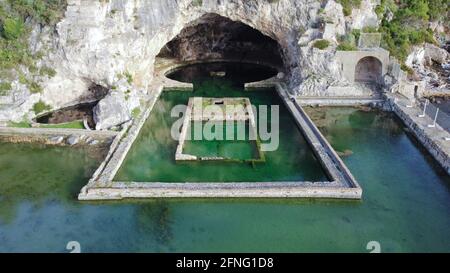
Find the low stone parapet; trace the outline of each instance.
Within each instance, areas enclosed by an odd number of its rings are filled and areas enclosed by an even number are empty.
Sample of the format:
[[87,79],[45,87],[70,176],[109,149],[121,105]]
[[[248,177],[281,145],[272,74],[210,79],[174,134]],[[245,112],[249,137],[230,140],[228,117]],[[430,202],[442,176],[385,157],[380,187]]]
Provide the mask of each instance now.
[[450,175],[450,141],[446,140],[450,138],[450,133],[441,128],[437,125],[434,127],[428,127],[434,122],[427,116],[419,117],[422,113],[421,109],[414,107],[407,107],[410,103],[407,99],[393,94],[388,94],[388,100],[392,110],[404,123],[408,128],[435,159],[444,169]]

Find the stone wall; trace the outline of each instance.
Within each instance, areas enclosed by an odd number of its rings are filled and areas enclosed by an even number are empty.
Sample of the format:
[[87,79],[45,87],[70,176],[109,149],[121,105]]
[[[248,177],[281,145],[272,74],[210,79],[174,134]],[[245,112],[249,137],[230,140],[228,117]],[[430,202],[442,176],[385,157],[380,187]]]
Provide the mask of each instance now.
[[388,71],[388,67],[390,62],[389,57],[389,52],[383,49],[379,48],[379,49],[366,50],[352,51],[337,51],[336,56],[341,66],[340,67],[344,77],[351,83],[355,82],[355,74],[357,65],[360,60],[367,57],[373,57],[380,61],[382,66],[381,71],[383,77]]
[[422,111],[416,107],[407,107],[407,105],[411,103],[404,98],[389,95],[388,100],[390,107],[422,144],[435,159],[444,169],[450,175],[450,141],[445,139],[450,139],[450,133],[437,126],[433,128],[427,126],[434,122],[427,116],[422,118],[418,116]]
[[109,145],[118,133],[113,131],[96,131],[80,129],[52,128],[14,128],[0,127],[0,141],[4,142],[21,143],[39,143],[48,145],[65,146],[73,146],[88,145],[92,146],[101,145]]

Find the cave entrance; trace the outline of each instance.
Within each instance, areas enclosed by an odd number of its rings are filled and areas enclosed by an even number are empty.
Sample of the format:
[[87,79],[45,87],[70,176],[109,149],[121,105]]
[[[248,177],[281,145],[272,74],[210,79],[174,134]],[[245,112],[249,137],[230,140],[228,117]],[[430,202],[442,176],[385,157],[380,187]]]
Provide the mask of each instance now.
[[370,56],[360,59],[358,62],[355,69],[355,82],[370,83],[379,84],[382,76],[382,64],[380,60],[374,57]]
[[243,23],[237,21],[233,21],[225,17],[212,13],[208,13],[190,23],[174,38],[163,47],[157,57],[162,58],[172,58],[184,62],[198,62],[215,60],[220,61],[249,62],[263,64],[268,64],[273,67],[282,67],[283,63],[282,51],[277,41],[255,29]]

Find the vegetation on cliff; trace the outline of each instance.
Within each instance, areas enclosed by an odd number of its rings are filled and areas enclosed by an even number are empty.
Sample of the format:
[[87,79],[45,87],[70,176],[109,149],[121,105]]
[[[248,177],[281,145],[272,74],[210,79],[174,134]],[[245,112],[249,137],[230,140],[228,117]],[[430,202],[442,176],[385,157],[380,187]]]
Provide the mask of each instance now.
[[421,44],[425,42],[432,43],[436,43],[433,32],[429,27],[431,21],[435,22],[439,21],[448,23],[448,16],[450,0],[402,0],[395,2],[392,0],[381,0],[380,4],[376,9],[377,14],[382,20],[379,30],[383,35],[382,46],[389,50],[391,54],[403,62],[406,58],[412,46]]
[[[360,32],[380,32],[382,35],[382,46],[386,49],[403,64],[411,50],[411,46],[423,44],[424,42],[436,44],[437,42],[435,39],[436,35],[430,27],[430,22],[439,22],[445,24],[450,27],[448,18],[449,14],[450,0],[381,0],[375,11],[381,20],[380,28],[368,28],[361,30],[355,29],[350,33],[340,38],[338,50],[355,50]],[[361,0],[336,0],[342,5],[345,16],[351,15],[353,8],[359,8],[361,4]]]
[[330,42],[329,41],[324,39],[320,39],[320,40],[315,41],[313,45],[314,48],[317,48],[322,50],[327,48],[330,44]]
[[341,4],[343,8],[343,12],[345,16],[347,16],[351,15],[353,7],[354,8],[359,8],[361,4],[361,0],[337,0],[336,2],[340,3]]
[[21,83],[26,84],[30,90],[39,91],[38,83],[24,76],[24,72],[18,68],[22,66],[27,69],[31,76],[36,75],[45,75],[52,76],[55,72],[50,68],[45,68],[41,72],[36,66],[36,61],[42,58],[44,52],[31,52],[29,45],[29,39],[32,27],[35,24],[54,26],[63,16],[66,5],[66,0],[6,0],[0,2],[0,70],[3,80],[11,80],[18,77]]

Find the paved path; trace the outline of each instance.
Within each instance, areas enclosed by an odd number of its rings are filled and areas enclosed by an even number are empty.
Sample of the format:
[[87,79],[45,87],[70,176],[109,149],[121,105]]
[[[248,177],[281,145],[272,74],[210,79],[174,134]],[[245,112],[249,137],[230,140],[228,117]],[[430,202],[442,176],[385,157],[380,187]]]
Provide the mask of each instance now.
[[417,107],[406,107],[410,105],[410,101],[404,97],[398,94],[387,94],[392,106],[393,111],[397,114],[416,137],[425,147],[444,169],[450,174],[450,133],[446,131],[437,125],[434,127],[429,127],[428,125],[432,124],[433,120],[429,116],[419,117],[423,111]]

